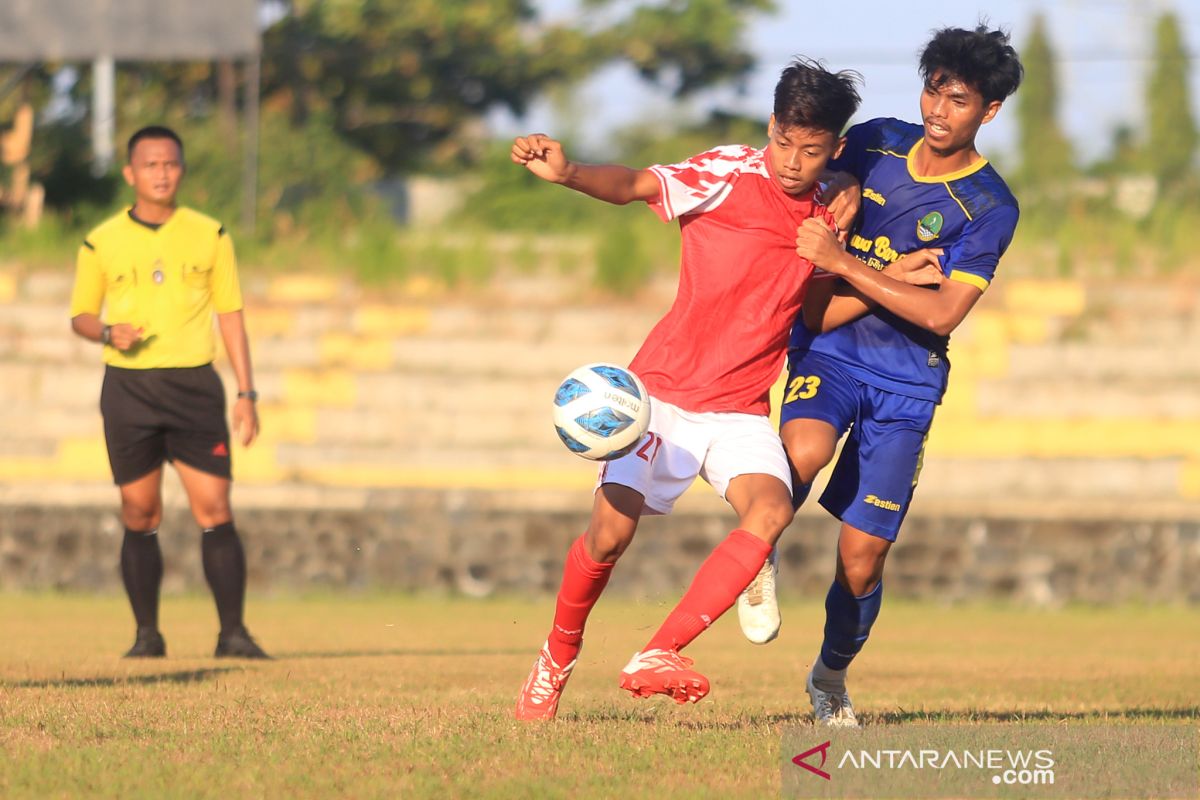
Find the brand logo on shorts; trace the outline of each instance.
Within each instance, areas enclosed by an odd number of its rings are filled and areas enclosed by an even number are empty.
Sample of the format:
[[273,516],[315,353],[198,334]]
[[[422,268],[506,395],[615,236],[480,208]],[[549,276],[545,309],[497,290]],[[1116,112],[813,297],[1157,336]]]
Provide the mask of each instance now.
[[212,455],[218,457],[229,457],[228,448],[224,442],[219,442],[212,448]]
[[874,494],[868,494],[864,499],[865,503],[887,511],[898,512],[901,510],[901,505],[897,502],[880,498]]
[[938,237],[943,225],[944,219],[940,212],[932,211],[927,214],[918,221],[916,231],[918,238],[923,242],[928,242]]

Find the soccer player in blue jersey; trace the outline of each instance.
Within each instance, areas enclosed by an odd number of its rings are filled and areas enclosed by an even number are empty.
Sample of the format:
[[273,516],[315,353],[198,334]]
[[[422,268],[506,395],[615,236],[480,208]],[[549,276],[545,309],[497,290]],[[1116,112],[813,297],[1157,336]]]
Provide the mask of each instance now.
[[[920,58],[922,125],[880,118],[850,128],[844,152],[828,168],[849,173],[861,186],[862,219],[843,247],[833,231],[814,220],[806,220],[798,230],[797,251],[830,276],[811,285],[789,346],[789,372],[781,414],[781,434],[793,466],[797,505],[801,502],[817,473],[832,460],[839,438],[850,432],[820,504],[841,521],[835,576],[827,595],[824,641],[806,683],[818,724],[849,728],[858,725],[845,685],[847,668],[865,642],[881,607],[883,565],[911,502],[932,417],[948,384],[948,338],[986,290],[1018,224],[1018,204],[1002,179],[975,147],[976,135],[1020,84],[1023,69],[1006,32],[981,25],[974,30],[948,28],[936,32]],[[744,630],[751,641],[768,642],[778,631],[778,610],[752,584],[738,606]],[[909,258],[936,259],[944,278],[936,288],[908,285],[881,272],[907,253]]]

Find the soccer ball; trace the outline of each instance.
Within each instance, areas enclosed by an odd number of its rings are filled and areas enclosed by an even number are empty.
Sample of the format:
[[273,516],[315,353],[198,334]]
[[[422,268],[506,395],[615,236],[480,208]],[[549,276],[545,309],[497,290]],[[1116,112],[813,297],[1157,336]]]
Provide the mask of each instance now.
[[625,455],[635,447],[649,427],[651,407],[649,395],[638,377],[623,367],[608,363],[592,363],[574,370],[562,381],[555,394],[553,411],[556,430],[561,440],[571,452],[589,460],[606,461]]

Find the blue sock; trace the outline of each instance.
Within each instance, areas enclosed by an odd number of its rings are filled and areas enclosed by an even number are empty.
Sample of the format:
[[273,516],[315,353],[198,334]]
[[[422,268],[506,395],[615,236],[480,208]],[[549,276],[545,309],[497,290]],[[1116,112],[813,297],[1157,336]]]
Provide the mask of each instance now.
[[793,492],[792,503],[794,510],[799,510],[804,504],[808,497],[812,487],[812,482],[802,485],[793,487]]
[[855,597],[835,580],[830,587],[826,600],[826,622],[820,656],[823,663],[832,670],[844,670],[859,652],[869,636],[870,630],[880,611],[882,595],[882,581],[869,593],[861,597]]

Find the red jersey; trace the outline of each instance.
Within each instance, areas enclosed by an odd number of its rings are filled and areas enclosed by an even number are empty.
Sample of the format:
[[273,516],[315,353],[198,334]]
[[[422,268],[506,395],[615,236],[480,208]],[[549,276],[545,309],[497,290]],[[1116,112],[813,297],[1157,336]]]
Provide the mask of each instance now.
[[815,216],[834,224],[826,209],[815,199],[816,191],[790,197],[772,180],[764,150],[740,146],[721,146],[674,165],[650,167],[660,182],[660,197],[648,203],[663,221],[679,220],[682,242],[679,289],[673,306],[652,330],[630,365],[654,397],[693,412],[738,412],[765,415],[769,412],[769,390],[781,373],[791,327],[799,312],[813,265],[795,253],[797,229],[804,219]]

